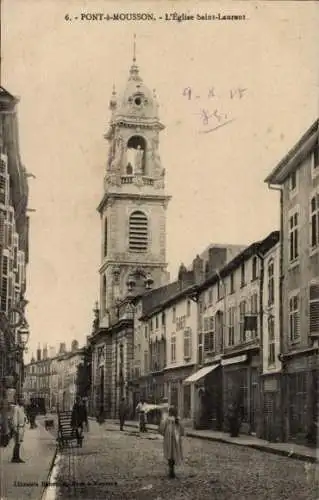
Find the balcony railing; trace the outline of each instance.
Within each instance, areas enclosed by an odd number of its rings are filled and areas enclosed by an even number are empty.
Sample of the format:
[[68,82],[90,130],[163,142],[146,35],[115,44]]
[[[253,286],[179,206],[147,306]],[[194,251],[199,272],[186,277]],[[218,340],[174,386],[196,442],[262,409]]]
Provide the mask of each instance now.
[[[134,175],[124,175],[126,176],[121,176],[121,184],[132,184],[134,183],[135,177]],[[146,185],[153,186],[154,182],[154,181],[152,178],[148,177],[142,177],[143,184]]]
[[121,176],[121,184],[132,184],[133,182],[134,176]]

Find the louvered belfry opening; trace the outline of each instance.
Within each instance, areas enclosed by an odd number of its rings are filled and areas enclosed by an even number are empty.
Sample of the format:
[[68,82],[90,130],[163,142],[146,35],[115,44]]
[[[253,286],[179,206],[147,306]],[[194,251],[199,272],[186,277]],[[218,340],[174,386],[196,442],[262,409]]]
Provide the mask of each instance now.
[[144,252],[147,250],[148,242],[148,221],[147,217],[142,211],[136,211],[131,214],[129,221],[129,250],[135,252]]

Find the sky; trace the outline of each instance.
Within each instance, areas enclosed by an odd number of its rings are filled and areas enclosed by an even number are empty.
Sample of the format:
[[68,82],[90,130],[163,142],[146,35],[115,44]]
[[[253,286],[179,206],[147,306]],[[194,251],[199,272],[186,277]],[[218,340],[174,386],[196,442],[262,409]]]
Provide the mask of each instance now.
[[[2,0],[2,85],[19,98],[19,131],[22,162],[37,179],[30,179],[30,229],[30,262],[28,268],[28,320],[30,324],[29,356],[40,343],[55,346],[64,341],[69,346],[74,337],[82,344],[91,331],[94,303],[99,295],[98,269],[100,262],[101,226],[96,208],[103,194],[103,180],[107,156],[107,144],[104,138],[110,116],[108,105],[114,83],[119,92],[125,86],[132,61],[133,35],[136,34],[136,54],[141,76],[148,87],[156,90],[160,105],[160,118],[166,127],[160,137],[160,154],[166,173],[167,192],[172,196],[167,212],[167,254],[168,268],[174,280],[180,262],[187,264],[210,243],[251,244],[279,227],[279,194],[268,189],[263,180],[318,116],[319,34],[319,5],[314,2],[229,2],[199,1],[194,8],[194,2],[134,2],[134,12],[153,12],[157,20],[146,22],[81,20],[81,13],[132,12],[132,4],[126,2],[62,0]],[[158,18],[173,11],[190,14],[246,14],[246,21],[165,21]],[[64,20],[67,13],[73,21]]]

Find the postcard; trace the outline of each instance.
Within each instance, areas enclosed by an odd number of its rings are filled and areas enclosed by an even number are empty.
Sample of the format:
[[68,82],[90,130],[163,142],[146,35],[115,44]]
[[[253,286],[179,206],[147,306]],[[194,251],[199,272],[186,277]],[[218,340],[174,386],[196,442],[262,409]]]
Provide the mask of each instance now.
[[315,1],[208,1],[1,0],[0,177],[0,500],[77,498],[184,499],[318,499],[319,357],[319,4]]

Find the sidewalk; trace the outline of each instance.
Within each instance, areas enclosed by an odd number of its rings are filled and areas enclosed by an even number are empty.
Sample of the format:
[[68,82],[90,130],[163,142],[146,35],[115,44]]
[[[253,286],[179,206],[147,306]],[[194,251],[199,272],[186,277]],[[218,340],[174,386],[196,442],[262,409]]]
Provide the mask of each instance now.
[[[185,435],[194,438],[220,442],[227,444],[231,444],[240,446],[244,446],[266,452],[284,456],[313,463],[319,462],[319,450],[313,449],[306,446],[299,445],[292,443],[274,443],[266,441],[250,435],[241,435],[236,438],[231,437],[227,434],[223,432],[210,430],[195,430],[185,428]],[[138,423],[135,421],[127,421],[124,426],[138,428]],[[154,425],[148,424],[147,429],[158,432],[158,426]],[[118,421],[113,421],[114,423]]]
[[6,448],[0,448],[0,500],[40,500],[44,489],[42,482],[46,482],[54,459],[56,448],[55,438],[50,433],[46,431],[41,423],[43,420],[41,417],[37,419],[38,428],[30,430],[28,425],[25,434],[24,441],[21,447],[21,458],[25,460],[25,464],[12,464],[11,460],[13,448],[13,444],[12,440]]

